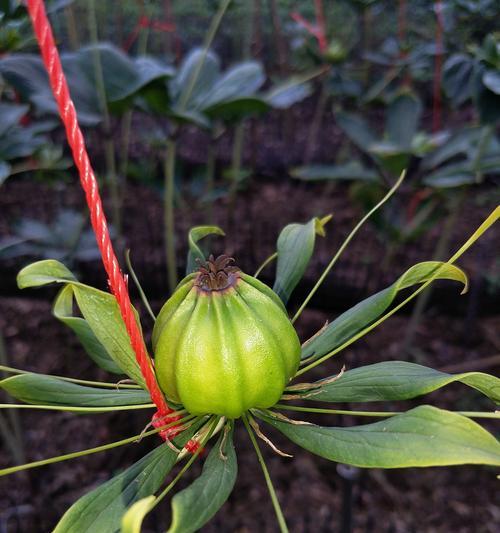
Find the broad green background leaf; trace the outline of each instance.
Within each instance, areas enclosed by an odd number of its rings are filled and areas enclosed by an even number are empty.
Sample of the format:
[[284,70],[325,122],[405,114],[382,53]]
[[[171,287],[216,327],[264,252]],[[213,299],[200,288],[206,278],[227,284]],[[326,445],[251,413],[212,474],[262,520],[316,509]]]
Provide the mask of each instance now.
[[413,138],[417,132],[418,127],[422,111],[422,105],[418,98],[412,93],[407,92],[399,95],[392,101],[387,111],[386,134],[389,141],[401,147],[409,149]]
[[216,513],[227,499],[232,491],[237,475],[237,462],[233,441],[232,430],[226,440],[223,451],[225,458],[221,458],[220,451],[223,440],[223,433],[216,444],[212,449],[205,462],[201,475],[188,487],[175,495],[172,500],[172,523],[167,533],[191,533],[197,531],[207,523]]
[[191,51],[183,61],[174,77],[169,84],[172,100],[177,104],[179,104],[183,94],[187,91],[196,72],[200,61],[203,61],[199,75],[194,84],[193,89],[188,99],[185,103],[184,110],[197,109],[200,101],[207,93],[212,88],[220,74],[220,63],[218,58],[214,53],[209,50],[204,57],[204,49],[196,48]]
[[457,381],[474,388],[487,396],[496,403],[500,403],[500,379],[484,373],[476,372],[469,372],[455,375],[446,373],[416,364],[402,361],[388,361],[365,366],[347,371],[336,381],[321,387],[320,392],[304,399],[315,401],[336,402],[359,402],[382,401],[407,400],[429,393],[453,382]]
[[272,107],[276,109],[287,109],[296,103],[308,97],[313,91],[313,85],[306,80],[310,79],[312,75],[307,75],[305,76],[294,76],[276,83],[264,96],[265,101]]
[[73,286],[68,283],[59,293],[54,303],[53,312],[54,316],[74,331],[89,357],[100,367],[111,373],[122,374],[122,370],[114,361],[104,347],[98,340],[87,322],[84,318],[73,316],[73,298],[74,300]]
[[431,261],[416,264],[405,272],[394,284],[362,301],[338,317],[320,334],[310,342],[305,345],[302,350],[302,359],[311,358],[318,358],[333,350],[348,340],[383,314],[393,302],[399,291],[417,284],[423,283],[434,276],[437,270],[441,269],[436,279],[444,279],[457,281],[464,284],[466,291],[467,285],[467,278],[464,272],[456,266],[440,262]]
[[19,288],[31,287],[55,283],[70,283],[79,308],[83,316],[96,338],[116,364],[126,374],[139,384],[145,388],[144,380],[137,362],[117,303],[113,295],[82,284],[76,281],[72,273],[59,262],[52,260],[45,260],[31,264],[20,271],[17,278]]
[[12,168],[10,164],[5,161],[0,161],[0,186],[2,185],[11,174],[11,172]]
[[233,66],[220,76],[200,102],[200,106],[205,110],[209,111],[212,107],[216,106],[246,97],[253,96],[263,84],[265,81],[265,76],[261,63],[254,61],[246,61]]
[[142,522],[149,511],[152,505],[155,500],[155,496],[149,496],[134,503],[128,510],[123,517],[121,527],[121,533],[141,533]]
[[500,443],[489,433],[479,425],[466,417],[430,406],[420,406],[405,413],[374,423],[351,427],[328,427],[305,425],[296,425],[265,417],[266,421],[300,446],[313,453],[330,460],[360,467],[383,468],[395,468],[441,466],[468,464],[483,464],[500,466]]
[[10,128],[17,125],[22,117],[28,112],[29,106],[23,105],[0,102],[0,137],[6,134]]
[[[52,533],[117,533],[120,529],[121,520],[128,507],[145,497],[152,495],[159,489],[165,478],[176,462],[177,453],[165,443],[154,450],[123,472],[85,495],[69,508]],[[199,426],[195,425],[173,441],[181,449]]]
[[148,393],[142,390],[102,388],[85,386],[50,376],[32,373],[26,373],[7,378],[0,382],[0,387],[15,398],[26,403],[42,405],[60,405],[78,407],[102,407],[147,404],[152,402]]
[[324,225],[331,219],[331,215],[320,219],[316,217],[305,224],[291,224],[286,226],[281,232],[278,238],[277,245],[277,264],[276,277],[273,289],[285,304],[288,300],[292,292],[302,277],[306,269],[312,255],[314,248],[316,234],[324,236]]
[[334,180],[347,181],[378,181],[378,174],[374,171],[365,167],[358,161],[351,161],[345,164],[333,165],[323,165],[319,164],[293,168],[290,172],[292,177],[306,181]]
[[222,229],[216,226],[198,226],[193,228],[189,231],[188,238],[189,250],[187,259],[186,274],[187,275],[197,270],[198,266],[196,260],[205,261],[205,256],[198,244],[199,241],[209,235],[217,235],[224,236],[225,234]]
[[475,68],[473,59],[463,54],[454,54],[443,64],[443,79],[442,83],[445,94],[451,99],[453,105],[458,106],[462,105],[465,101],[471,97],[473,92],[473,81]]
[[378,140],[376,135],[370,128],[367,122],[361,116],[351,113],[341,112],[336,114],[335,118],[337,123],[355,145],[363,151],[368,152],[370,148],[370,146]]

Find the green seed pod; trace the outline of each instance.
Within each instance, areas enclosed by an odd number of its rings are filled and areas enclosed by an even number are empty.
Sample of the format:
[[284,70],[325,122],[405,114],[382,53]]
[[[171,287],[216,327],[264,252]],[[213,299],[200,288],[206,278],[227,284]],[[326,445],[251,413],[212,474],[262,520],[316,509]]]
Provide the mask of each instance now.
[[300,342],[281,301],[271,289],[255,278],[247,275],[230,265],[232,259],[222,255],[214,261],[213,256],[195,273],[185,278],[161,310],[154,327],[153,340],[156,373],[160,387],[171,401],[182,404],[191,414],[217,414],[236,419],[249,409],[271,407],[279,400],[287,383],[296,373],[300,358]]

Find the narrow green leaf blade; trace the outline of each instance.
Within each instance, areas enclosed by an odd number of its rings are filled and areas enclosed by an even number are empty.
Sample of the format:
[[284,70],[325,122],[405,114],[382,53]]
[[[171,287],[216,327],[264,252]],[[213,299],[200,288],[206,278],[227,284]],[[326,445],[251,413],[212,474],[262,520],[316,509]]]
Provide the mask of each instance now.
[[202,474],[188,487],[175,495],[172,501],[172,523],[167,533],[189,533],[197,531],[207,523],[216,513],[227,499],[232,491],[237,475],[237,461],[231,432],[227,437],[224,444],[224,435],[220,436],[218,442],[212,449],[203,467]]
[[41,286],[54,283],[62,283],[70,281],[76,281],[75,277],[70,270],[66,268],[63,264],[55,260],[43,260],[31,264],[25,267],[18,273],[17,280],[18,287],[21,289]]
[[147,391],[128,389],[108,389],[84,386],[46,375],[26,373],[7,378],[0,382],[0,387],[15,398],[28,404],[53,405],[61,405],[79,407],[102,407],[146,404],[152,401]]
[[435,279],[445,279],[461,282],[467,289],[467,278],[464,272],[454,265],[435,261],[429,261],[416,264],[405,272],[394,284],[362,301],[333,321],[324,331],[303,347],[301,359],[318,358],[337,348],[383,314],[395,299],[399,291],[417,284],[423,283],[429,279],[439,270],[439,276]]
[[[54,260],[38,261],[30,265],[20,271],[17,277],[17,281],[20,288],[40,286],[53,283],[71,283],[72,290],[83,317],[97,340],[111,358],[121,370],[140,385],[145,386],[143,377],[138,364],[116,300],[113,295],[85,285],[78,282],[74,276],[64,265]],[[67,310],[67,302],[55,302],[60,304],[56,310],[62,312]],[[89,343],[93,341],[89,339],[86,349],[91,347]],[[68,294],[63,294],[66,299]],[[82,330],[81,324],[78,328]]]
[[87,322],[84,318],[73,316],[73,286],[68,283],[59,293],[54,303],[53,310],[54,316],[74,331],[89,357],[100,367],[109,372],[117,374],[123,374],[123,370],[112,359],[104,347],[98,340]]
[[151,508],[151,506],[155,500],[155,496],[149,496],[134,503],[128,510],[123,517],[121,527],[121,533],[141,533],[142,522]]
[[209,235],[217,235],[224,236],[225,234],[223,230],[216,226],[198,226],[193,228],[189,231],[188,238],[189,250],[187,260],[186,275],[190,274],[197,269],[197,260],[205,261],[205,256],[198,244],[199,241]]
[[278,252],[276,278],[273,289],[279,296],[285,304],[296,286],[302,277],[305,271],[313,253],[316,235],[320,235],[325,236],[324,227],[331,218],[330,215],[321,219],[317,218],[313,218],[307,224],[291,224],[286,226],[279,235],[277,243],[277,254]]
[[407,400],[429,393],[454,382],[460,382],[473,388],[490,398],[493,402],[500,403],[500,379],[484,373],[476,372],[470,372],[453,375],[420,365],[402,361],[388,361],[365,366],[345,372],[339,379],[320,388],[318,393],[305,398],[314,401],[337,402],[361,402]]
[[296,425],[266,417],[266,421],[276,428],[295,443],[313,453],[330,460],[360,467],[381,468],[395,468],[441,466],[468,464],[480,464],[500,466],[500,443],[480,425],[461,415],[429,406],[421,406],[407,412],[382,421],[364,425],[344,428],[303,425]]
[[[120,526],[123,515],[130,506],[141,499],[154,494],[160,487],[166,476],[174,465],[178,454],[165,443],[151,452],[121,473],[85,495],[69,508],[52,533],[116,533],[120,530]],[[175,445],[182,448],[196,430],[196,425],[175,440]]]
[[73,289],[76,300],[84,318],[97,339],[116,364],[131,378],[137,383],[145,387],[144,380],[141,372],[117,303],[113,295],[82,284],[73,284]]

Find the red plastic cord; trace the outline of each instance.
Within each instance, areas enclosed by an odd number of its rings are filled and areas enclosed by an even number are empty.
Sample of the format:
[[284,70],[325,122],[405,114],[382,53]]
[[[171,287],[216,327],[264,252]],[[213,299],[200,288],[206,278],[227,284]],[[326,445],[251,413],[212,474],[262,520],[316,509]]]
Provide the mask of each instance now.
[[[87,202],[90,212],[90,218],[105,269],[109,279],[109,286],[116,299],[141,371],[152,399],[158,410],[153,419],[153,426],[158,427],[176,419],[167,415],[173,412],[169,407],[157,383],[151,359],[147,353],[143,338],[134,315],[128,292],[126,280],[120,269],[110,238],[96,179],[86,150],[85,143],[77,118],[77,114],[71,98],[50,24],[46,14],[43,0],[28,0],[27,7],[48,75],[51,87],[58,106],[60,115],[66,129],[67,139],[72,151],[74,160],[79,172],[81,185],[85,192]],[[163,439],[169,436],[163,433]]]

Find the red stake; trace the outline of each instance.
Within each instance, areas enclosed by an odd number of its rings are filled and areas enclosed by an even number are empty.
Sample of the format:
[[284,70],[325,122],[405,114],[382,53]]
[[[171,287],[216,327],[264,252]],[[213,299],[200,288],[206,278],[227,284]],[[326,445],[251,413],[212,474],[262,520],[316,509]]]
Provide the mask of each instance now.
[[[173,412],[168,406],[156,380],[152,362],[147,352],[142,335],[136,322],[129,296],[125,277],[122,273],[111,242],[98,188],[98,184],[87,153],[84,138],[78,123],[76,112],[62,67],[59,54],[55,44],[52,29],[46,14],[43,0],[28,0],[27,7],[41,52],[44,64],[49,76],[50,85],[57,103],[60,115],[65,127],[67,137],[86,197],[90,213],[91,222],[101,254],[103,264],[109,279],[109,286],[116,299],[141,371],[152,399],[158,410],[153,419],[153,426],[158,427],[174,420],[169,414]],[[163,438],[168,438],[164,433]]]

